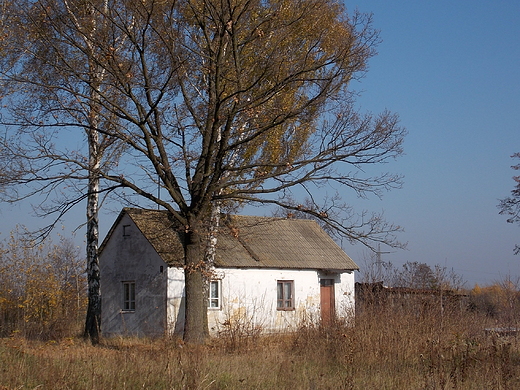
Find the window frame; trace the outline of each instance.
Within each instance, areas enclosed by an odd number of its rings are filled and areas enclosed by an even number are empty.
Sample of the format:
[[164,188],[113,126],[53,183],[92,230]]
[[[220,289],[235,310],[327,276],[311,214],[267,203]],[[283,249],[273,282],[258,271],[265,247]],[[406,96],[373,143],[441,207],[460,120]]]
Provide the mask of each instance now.
[[[220,279],[214,279],[209,281],[208,286],[208,309],[211,310],[221,310],[222,308],[222,284]],[[215,283],[217,287],[216,290],[217,296],[213,298],[212,294],[215,290],[212,289],[212,286],[215,285]],[[213,302],[216,302],[217,306],[212,306]]]
[[[278,311],[295,311],[295,296],[294,280],[277,280],[277,303],[276,307]],[[287,293],[286,286],[290,286],[290,297],[286,297]]]
[[135,281],[123,281],[122,284],[122,312],[135,312],[136,308],[136,285]]

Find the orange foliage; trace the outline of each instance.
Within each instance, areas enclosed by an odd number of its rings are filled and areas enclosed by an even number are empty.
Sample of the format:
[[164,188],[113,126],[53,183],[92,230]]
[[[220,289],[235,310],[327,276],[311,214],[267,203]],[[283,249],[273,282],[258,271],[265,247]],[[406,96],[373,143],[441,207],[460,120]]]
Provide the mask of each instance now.
[[84,265],[79,259],[78,251],[69,239],[61,238],[58,244],[48,244],[35,246],[23,240],[17,231],[13,231],[9,240],[0,243],[0,336],[7,336],[16,332],[28,337],[50,338],[66,336],[78,331],[77,327],[83,317],[86,304]]
[[480,287],[477,283],[471,291],[471,303],[474,310],[482,312],[495,319],[503,325],[511,326],[515,326],[518,321],[516,313],[520,313],[520,280],[514,282],[510,277],[506,279],[488,286]]

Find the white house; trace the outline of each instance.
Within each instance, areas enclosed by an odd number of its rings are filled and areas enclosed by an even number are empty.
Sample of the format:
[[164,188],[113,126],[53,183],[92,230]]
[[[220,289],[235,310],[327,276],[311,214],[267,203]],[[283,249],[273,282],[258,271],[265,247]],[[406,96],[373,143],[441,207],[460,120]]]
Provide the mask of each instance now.
[[[240,216],[227,216],[222,218],[216,249],[214,279],[209,283],[208,322],[211,334],[217,334],[233,326],[242,326],[252,330],[269,332],[296,328],[303,321],[328,321],[334,317],[346,317],[354,314],[354,271],[359,269],[349,256],[312,220]],[[184,320],[184,284],[182,230],[169,216],[166,211],[160,211],[124,208],[100,248],[102,307],[102,333],[107,336],[119,334],[156,336],[182,332]]]

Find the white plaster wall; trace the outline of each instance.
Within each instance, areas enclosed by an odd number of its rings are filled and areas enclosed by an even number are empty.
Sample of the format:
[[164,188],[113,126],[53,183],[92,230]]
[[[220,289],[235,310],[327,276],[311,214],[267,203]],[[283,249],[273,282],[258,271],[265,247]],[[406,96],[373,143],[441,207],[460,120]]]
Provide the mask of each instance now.
[[[320,318],[320,278],[334,279],[335,303],[336,315],[341,318],[346,318],[353,315],[354,302],[354,273],[323,274],[315,270],[240,269],[218,269],[217,273],[221,278],[221,289],[222,305],[220,309],[208,309],[208,323],[210,330],[213,335],[232,330],[239,330],[253,333],[258,331],[266,332],[294,330],[305,321],[317,323]],[[168,272],[168,324],[171,332],[182,333],[184,317],[184,277],[181,269],[170,268]],[[277,297],[277,280],[294,280],[294,288],[295,310],[289,311],[282,311],[276,310]]]
[[335,303],[336,315],[337,317],[348,321],[354,319],[355,313],[355,276],[354,271],[342,273],[338,275],[339,279],[335,286]]
[[[300,271],[278,270],[252,269],[247,270],[231,269],[223,271],[224,276],[221,282],[223,302],[221,310],[208,310],[208,321],[210,329],[214,334],[226,330],[225,323],[230,327],[242,327],[246,330],[252,331],[256,329],[264,331],[287,330],[295,329],[302,320],[319,320],[319,305],[320,301],[319,288],[319,280],[316,271]],[[277,280],[294,280],[294,287],[295,311],[282,311],[276,310],[277,296]]]
[[184,307],[185,303],[184,278],[184,270],[181,268],[171,267],[168,268],[167,299],[167,321],[169,333],[182,334],[184,327]]

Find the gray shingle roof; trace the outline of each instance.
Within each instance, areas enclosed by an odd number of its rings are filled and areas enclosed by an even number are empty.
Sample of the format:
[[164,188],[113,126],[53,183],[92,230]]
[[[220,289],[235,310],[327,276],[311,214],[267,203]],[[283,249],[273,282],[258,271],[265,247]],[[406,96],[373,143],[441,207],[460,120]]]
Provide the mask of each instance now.
[[[358,270],[359,268],[354,262],[321,228],[318,223],[312,220],[245,216],[223,216],[218,236],[215,263],[216,267],[249,268],[279,268],[302,269],[344,270]],[[183,261],[182,236],[182,228],[168,216],[167,211],[144,210],[127,208],[122,211],[127,213],[165,262],[172,265],[181,265]]]

